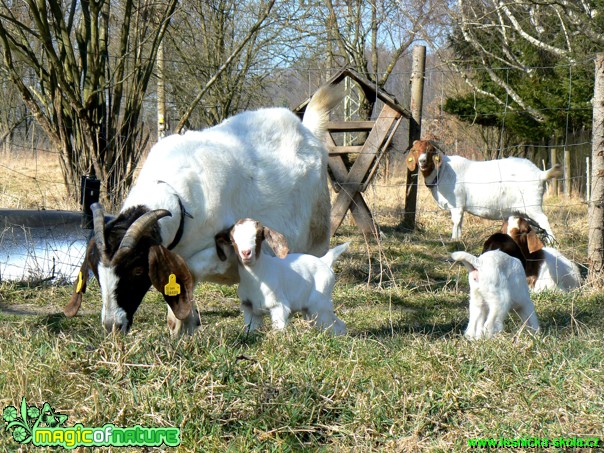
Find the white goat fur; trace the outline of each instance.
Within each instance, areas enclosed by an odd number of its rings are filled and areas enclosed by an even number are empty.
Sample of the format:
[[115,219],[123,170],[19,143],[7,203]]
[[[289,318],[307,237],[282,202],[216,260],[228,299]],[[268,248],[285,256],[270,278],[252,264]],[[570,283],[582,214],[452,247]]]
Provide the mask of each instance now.
[[291,313],[303,312],[306,319],[315,324],[318,328],[326,329],[337,336],[346,333],[346,325],[334,314],[332,294],[335,283],[335,275],[331,267],[339,256],[348,249],[349,243],[345,243],[333,248],[320,258],[306,254],[289,254],[282,258],[261,252],[257,254],[258,222],[248,219],[234,225],[231,235],[239,263],[240,282],[238,288],[238,292],[244,317],[244,322],[251,332],[263,325],[263,315],[270,314],[274,329],[283,329],[287,324]]
[[[538,292],[546,290],[556,290],[569,291],[581,287],[581,278],[580,271],[577,265],[571,261],[555,248],[543,246],[540,250],[542,254],[543,260],[539,268],[538,274],[533,287],[533,291]],[[507,234],[512,236],[512,229],[519,228],[518,224],[520,219],[516,216],[509,216],[507,223]],[[526,256],[527,260],[534,259],[530,256]]]
[[503,330],[505,319],[510,310],[515,310],[525,325],[534,331],[539,329],[538,321],[533,303],[530,298],[524,270],[521,263],[518,259],[498,250],[486,252],[477,257],[462,251],[452,253],[453,260],[463,263],[469,272],[468,278],[470,287],[469,322],[464,335],[470,339],[479,338],[489,338]]
[[[457,155],[448,156],[430,149],[433,145],[426,145],[426,141],[415,141],[414,146],[419,166],[426,183],[439,207],[450,211],[453,223],[452,239],[460,239],[464,212],[492,220],[505,220],[511,215],[519,215],[533,219],[553,238],[554,234],[547,218],[542,209],[542,202],[545,189],[545,182],[560,173],[557,166],[544,172],[527,159],[511,157],[503,159],[484,161],[473,161]],[[437,160],[436,166],[433,159]]]
[[[179,198],[192,218],[186,218],[183,237],[173,251],[184,259],[196,282],[205,281],[232,284],[239,282],[236,260],[232,259],[222,262],[216,256],[214,237],[217,232],[231,225],[239,218],[253,216],[283,233],[293,251],[322,256],[327,250],[329,243],[330,200],[327,179],[327,152],[322,142],[329,110],[340,100],[340,94],[331,87],[324,87],[316,93],[307,107],[303,123],[295,114],[284,108],[272,108],[239,114],[214,127],[202,131],[168,136],[153,147],[133,188],[124,203],[122,211],[132,206],[143,205],[152,210],[160,208],[169,210],[173,216],[162,218],[159,222],[163,243],[168,245],[176,235],[181,220]],[[182,326],[169,307],[168,320],[176,324],[175,332]]]

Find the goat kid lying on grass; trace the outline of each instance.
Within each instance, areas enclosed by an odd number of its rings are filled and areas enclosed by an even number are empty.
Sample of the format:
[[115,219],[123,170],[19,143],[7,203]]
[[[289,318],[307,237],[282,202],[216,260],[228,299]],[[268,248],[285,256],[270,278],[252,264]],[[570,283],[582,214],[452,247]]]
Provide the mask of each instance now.
[[[241,219],[230,228],[215,235],[216,249],[219,258],[224,261],[233,249],[238,261],[240,281],[237,292],[241,302],[245,325],[252,331],[262,326],[264,314],[270,313],[273,328],[282,329],[287,325],[290,315],[296,312],[304,312],[305,318],[321,329],[327,329],[336,336],[346,333],[346,326],[333,312],[332,293],[335,282],[335,275],[331,266],[343,252],[347,250],[349,243],[342,244],[330,250],[320,258],[306,254],[288,254],[287,242],[284,236],[252,219]],[[275,257],[260,251],[264,240],[275,253]]]
[[409,171],[415,171],[418,165],[426,184],[440,208],[450,210],[453,223],[452,239],[460,239],[464,212],[492,220],[502,220],[511,215],[522,215],[533,219],[553,237],[554,235],[548,220],[542,209],[542,204],[546,181],[561,174],[559,164],[546,171],[542,171],[529,160],[515,157],[486,161],[473,161],[457,155],[447,156],[431,142],[426,140],[415,140],[406,160]]
[[529,220],[516,216],[510,216],[502,226],[501,231],[508,234],[518,245],[526,260],[526,276],[529,287],[537,292],[545,290],[557,290],[568,291],[581,287],[581,276],[578,266],[554,248],[545,246],[530,224]]
[[524,270],[520,260],[498,250],[493,250],[476,257],[464,251],[453,252],[451,258],[465,265],[469,272],[468,278],[470,287],[469,322],[464,335],[470,339],[479,338],[489,338],[503,330],[505,319],[510,310],[516,311],[525,325],[534,331],[538,331],[539,326],[533,303],[530,298]]

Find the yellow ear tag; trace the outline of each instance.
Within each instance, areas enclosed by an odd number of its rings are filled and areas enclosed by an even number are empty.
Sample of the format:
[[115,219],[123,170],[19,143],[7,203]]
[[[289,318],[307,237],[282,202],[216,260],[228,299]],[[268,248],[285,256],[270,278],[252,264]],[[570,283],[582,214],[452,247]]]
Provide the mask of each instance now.
[[440,156],[434,156],[434,160],[438,162],[439,160],[440,162]]
[[414,160],[413,157],[408,157],[408,161],[411,162]]
[[83,279],[82,272],[80,271],[78,276],[78,280],[76,289],[76,293],[80,293],[83,285]]
[[164,294],[168,296],[175,296],[180,294],[181,293],[180,286],[177,282],[176,284],[176,278],[175,274],[170,274],[169,276],[169,280],[168,284],[165,285],[164,290]]

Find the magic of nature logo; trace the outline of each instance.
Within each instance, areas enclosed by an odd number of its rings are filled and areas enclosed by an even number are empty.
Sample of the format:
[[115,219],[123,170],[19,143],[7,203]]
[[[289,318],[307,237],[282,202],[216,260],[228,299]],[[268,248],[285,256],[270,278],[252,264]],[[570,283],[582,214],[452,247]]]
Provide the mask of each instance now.
[[2,415],[5,425],[5,431],[11,432],[13,439],[20,444],[31,444],[37,447],[60,446],[70,449],[82,446],[92,446],[96,447],[105,446],[126,446],[157,447],[163,444],[167,446],[180,446],[180,429],[171,427],[154,428],[137,425],[133,427],[119,427],[112,424],[106,424],[101,427],[87,427],[79,423],[70,427],[64,426],[69,416],[55,411],[49,403],[45,402],[41,409],[34,405],[28,405],[25,397],[23,397],[19,408],[11,405],[4,408]]

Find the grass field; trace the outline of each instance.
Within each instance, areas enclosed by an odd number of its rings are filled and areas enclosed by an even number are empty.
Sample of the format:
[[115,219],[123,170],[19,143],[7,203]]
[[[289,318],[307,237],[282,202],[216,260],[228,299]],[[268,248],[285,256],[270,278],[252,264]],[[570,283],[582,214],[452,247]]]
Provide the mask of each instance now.
[[[335,265],[338,277],[334,298],[337,314],[347,323],[349,334],[334,339],[312,329],[298,318],[283,332],[262,331],[251,336],[244,333],[235,288],[205,284],[198,287],[194,298],[202,316],[202,327],[193,337],[171,339],[166,326],[164,304],[156,291],[150,292],[137,313],[132,331],[126,336],[106,336],[100,324],[100,295],[95,281],[86,295],[80,315],[67,320],[61,312],[71,293],[72,287],[34,287],[13,283],[0,283],[0,409],[12,404],[18,408],[22,398],[39,407],[47,401],[56,411],[68,415],[67,426],[101,427],[108,422],[117,426],[180,427],[182,446],[166,451],[410,451],[445,452],[469,450],[468,440],[477,438],[546,439],[604,436],[604,384],[604,298],[601,291],[587,287],[568,294],[546,293],[533,296],[542,327],[541,334],[518,333],[517,319],[511,317],[504,333],[490,340],[468,341],[461,336],[467,320],[468,287],[466,270],[445,261],[452,250],[466,249],[477,254],[484,238],[497,229],[498,224],[467,215],[462,242],[450,242],[450,216],[438,210],[422,189],[417,232],[397,231],[403,189],[396,182],[380,183],[367,191],[368,203],[376,213],[384,235],[382,243],[365,242],[352,224],[346,222],[331,243],[352,242],[352,250]],[[586,206],[579,199],[548,198],[545,207],[559,239],[559,250],[583,264],[587,242]],[[0,172],[0,200],[9,205],[11,199],[23,200],[27,181],[10,193]],[[9,432],[0,433],[0,450],[15,451],[19,448]],[[559,447],[529,451],[563,451]]]

